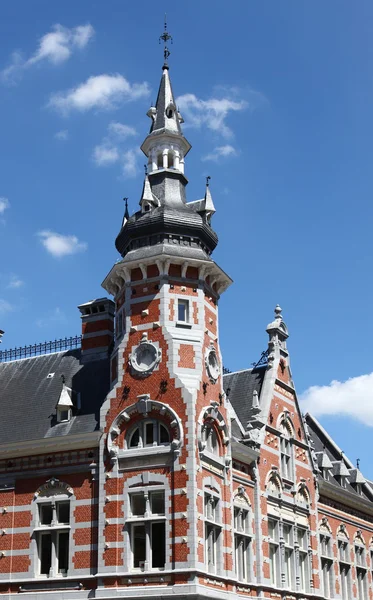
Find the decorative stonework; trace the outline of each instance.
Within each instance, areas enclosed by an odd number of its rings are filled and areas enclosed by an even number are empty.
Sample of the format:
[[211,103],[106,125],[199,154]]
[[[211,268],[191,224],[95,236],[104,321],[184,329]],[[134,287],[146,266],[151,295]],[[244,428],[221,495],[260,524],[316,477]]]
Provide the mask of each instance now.
[[41,496],[47,496],[59,494],[65,494],[69,496],[73,495],[73,489],[69,485],[64,482],[62,482],[57,479],[53,477],[44,484],[38,488],[34,495],[34,500]]
[[206,349],[205,356],[205,364],[207,372],[209,378],[212,383],[216,383],[217,380],[221,374],[221,370],[217,353],[212,343],[209,348]]
[[145,377],[151,374],[158,366],[161,360],[162,352],[155,344],[148,340],[147,333],[144,333],[139,345],[133,348],[129,358],[129,363],[133,372],[141,376]]

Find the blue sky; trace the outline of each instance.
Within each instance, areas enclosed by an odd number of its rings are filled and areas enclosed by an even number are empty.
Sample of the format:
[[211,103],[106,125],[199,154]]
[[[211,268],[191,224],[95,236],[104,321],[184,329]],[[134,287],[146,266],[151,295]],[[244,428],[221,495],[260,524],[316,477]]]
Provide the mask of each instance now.
[[373,4],[367,0],[355,3],[345,0],[302,2],[194,0],[181,4],[82,0],[78,3],[15,0],[0,6],[0,139],[0,327],[6,331],[2,348],[73,335],[81,330],[77,305],[104,294],[99,285],[117,257],[114,242],[123,214],[122,196],[129,196],[130,212],[137,210],[142,184],[144,160],[137,149],[150,127],[146,112],[155,99],[161,73],[162,50],[158,43],[165,9],[174,41],[170,62],[172,83],[185,119],[185,133],[193,147],[186,162],[189,201],[202,196],[206,174],[211,176],[211,189],[217,210],[213,223],[221,241],[213,257],[235,280],[220,302],[220,338],[225,364],[232,370],[243,369],[258,359],[267,342],[265,326],[272,319],[274,306],[279,302],[291,334],[289,342],[294,379],[304,407],[312,409],[353,462],[359,456],[363,471],[373,479],[373,468],[368,461],[368,448],[373,422],[372,328],[371,323],[373,284],[371,275],[372,245],[373,34]]

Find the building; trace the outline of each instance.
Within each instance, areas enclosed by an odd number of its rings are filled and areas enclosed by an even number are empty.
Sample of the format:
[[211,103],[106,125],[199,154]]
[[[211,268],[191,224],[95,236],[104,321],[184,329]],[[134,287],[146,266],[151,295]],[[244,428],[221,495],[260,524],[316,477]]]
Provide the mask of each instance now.
[[254,368],[224,375],[218,335],[218,301],[232,281],[210,256],[219,241],[211,225],[215,210],[208,182],[202,199],[186,202],[186,162],[191,146],[182,132],[182,120],[172,92],[166,50],[157,102],[148,112],[152,126],[141,147],[149,160],[138,211],[130,217],[127,208],[115,245],[121,256],[104,279],[103,288],[115,299],[101,298],[81,305],[82,339],[0,353],[0,594],[36,600],[42,597],[54,599],[171,597],[177,600],[212,598],[332,598],[373,600],[373,488],[311,415],[301,416],[292,377],[287,346],[288,332],[279,305],[268,328],[268,348]]

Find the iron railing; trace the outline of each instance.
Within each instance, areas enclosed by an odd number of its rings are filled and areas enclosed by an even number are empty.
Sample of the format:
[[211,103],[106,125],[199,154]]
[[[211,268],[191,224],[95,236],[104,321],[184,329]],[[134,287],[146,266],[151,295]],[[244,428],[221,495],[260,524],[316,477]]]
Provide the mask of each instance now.
[[70,350],[78,348],[81,346],[81,335],[59,339],[51,341],[5,350],[0,350],[0,362],[7,362],[35,356]]

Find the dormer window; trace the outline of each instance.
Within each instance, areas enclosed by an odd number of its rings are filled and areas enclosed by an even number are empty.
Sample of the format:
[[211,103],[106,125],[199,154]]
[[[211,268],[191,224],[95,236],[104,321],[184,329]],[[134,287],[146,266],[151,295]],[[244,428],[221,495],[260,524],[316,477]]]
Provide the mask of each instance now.
[[149,212],[151,207],[150,206],[149,204],[144,204],[144,212]]
[[63,383],[62,388],[58,402],[56,407],[57,415],[57,421],[58,423],[71,421],[72,416],[72,411],[73,403],[71,397],[72,391],[69,387],[65,385],[64,378],[63,376]]
[[172,118],[174,113],[172,109],[173,108],[167,108],[166,113],[167,118]]

